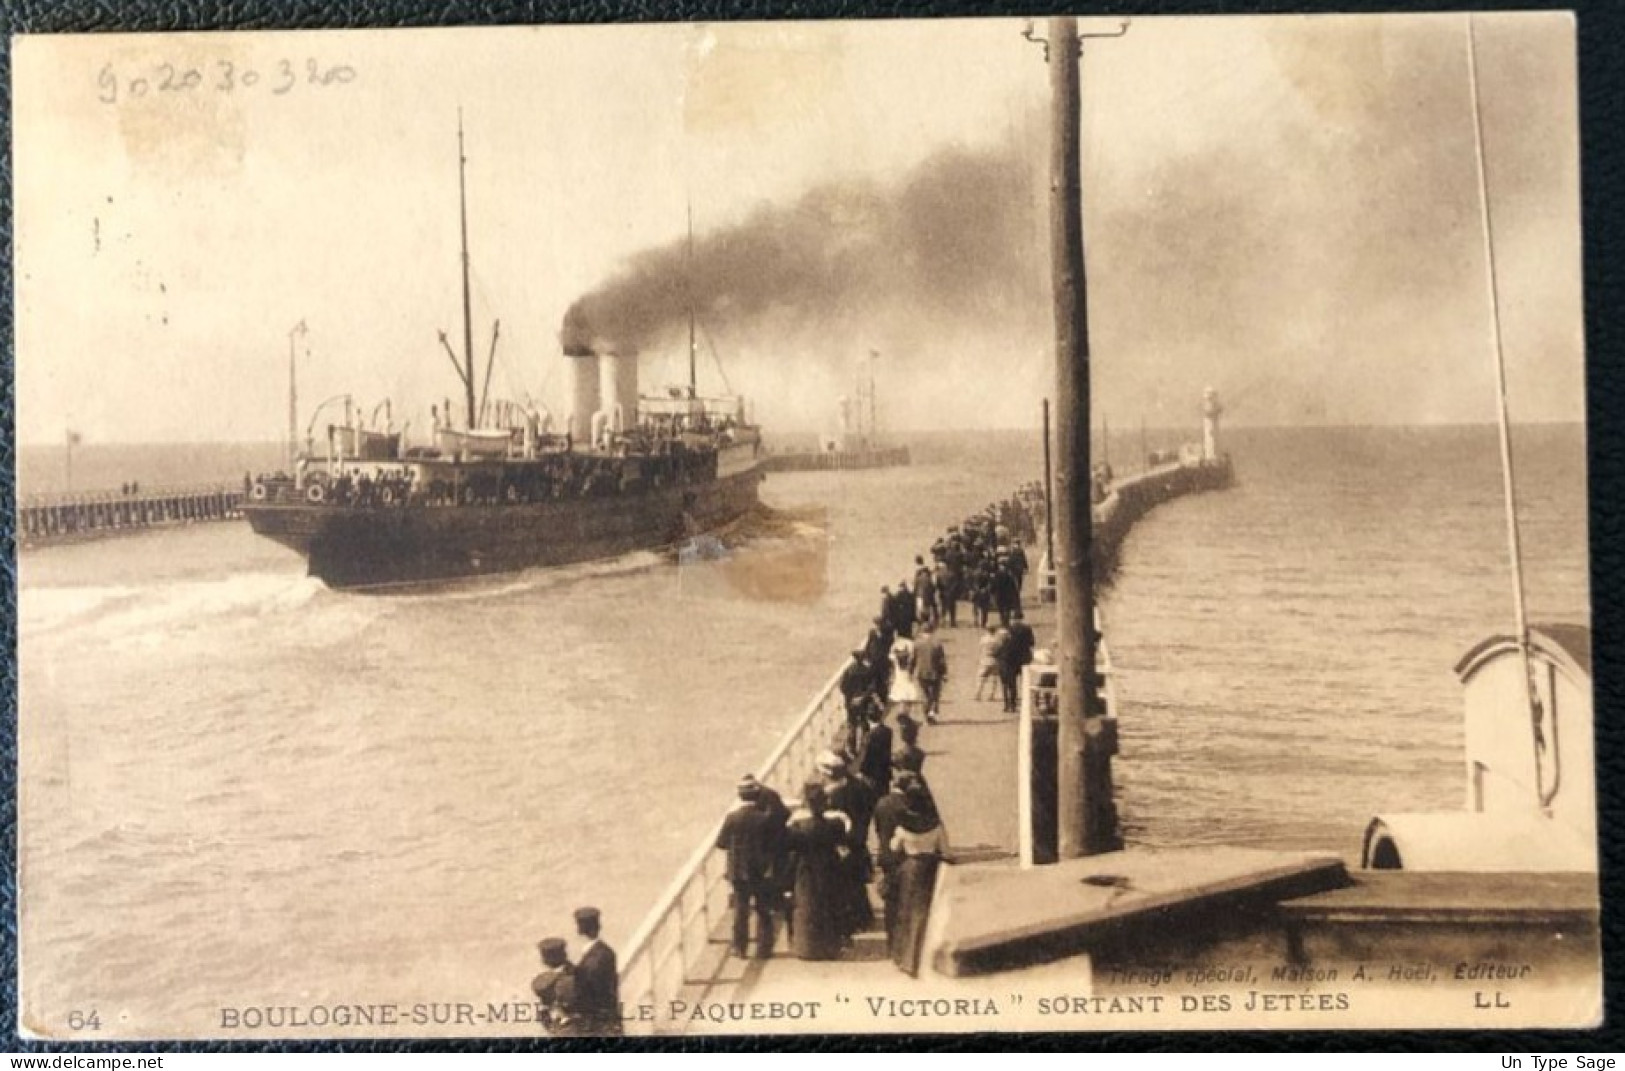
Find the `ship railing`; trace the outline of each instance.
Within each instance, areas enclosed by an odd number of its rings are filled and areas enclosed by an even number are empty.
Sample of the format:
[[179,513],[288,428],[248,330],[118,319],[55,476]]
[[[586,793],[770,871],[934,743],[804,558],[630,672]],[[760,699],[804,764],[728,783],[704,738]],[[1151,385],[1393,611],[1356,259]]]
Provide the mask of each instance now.
[[[718,821],[655,905],[628,944],[620,974],[620,998],[627,1008],[648,1004],[662,1010],[687,989],[713,985],[726,958],[719,953],[713,938],[728,915],[729,884],[726,878],[726,853],[714,846],[722,823]],[[845,723],[845,707],[838,687],[845,664],[841,665],[812,700],[756,773],[757,779],[780,794],[789,803],[797,798],[806,779],[815,771],[817,754],[829,747]],[[640,1024],[627,1023],[629,1030]]]

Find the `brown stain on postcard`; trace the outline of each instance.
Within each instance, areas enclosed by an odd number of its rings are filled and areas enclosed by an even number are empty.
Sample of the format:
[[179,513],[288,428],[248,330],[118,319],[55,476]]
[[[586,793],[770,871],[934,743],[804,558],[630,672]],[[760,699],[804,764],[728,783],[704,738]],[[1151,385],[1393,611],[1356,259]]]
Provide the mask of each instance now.
[[1392,58],[1387,32],[1380,18],[1348,18],[1323,21],[1318,18],[1292,20],[1270,27],[1264,36],[1276,66],[1307,108],[1328,125],[1343,126],[1360,119],[1373,108],[1373,94],[1382,92]]
[[170,37],[162,54],[145,49],[131,49],[116,57],[111,67],[120,75],[116,102],[121,139],[132,170],[175,182],[198,177],[224,177],[241,171],[246,152],[248,122],[243,107],[243,94],[251,91],[240,83],[247,68],[241,56],[218,41],[192,41]]
[[742,128],[776,125],[795,121],[825,107],[834,89],[841,83],[844,61],[840,35],[821,27],[811,29],[793,26],[746,25],[706,27],[688,49],[685,102],[685,127],[692,133],[717,133]]

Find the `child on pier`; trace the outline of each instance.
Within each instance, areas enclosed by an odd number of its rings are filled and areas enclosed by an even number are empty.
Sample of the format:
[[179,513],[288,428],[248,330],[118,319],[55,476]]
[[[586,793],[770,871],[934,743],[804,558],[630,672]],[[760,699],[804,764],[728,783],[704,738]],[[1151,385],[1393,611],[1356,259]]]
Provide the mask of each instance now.
[[[999,674],[999,662],[1006,636],[998,626],[988,623],[979,642],[979,658],[978,683],[975,698],[978,701],[995,698],[1001,695],[1001,682]],[[984,697],[984,688],[989,689],[989,694]]]

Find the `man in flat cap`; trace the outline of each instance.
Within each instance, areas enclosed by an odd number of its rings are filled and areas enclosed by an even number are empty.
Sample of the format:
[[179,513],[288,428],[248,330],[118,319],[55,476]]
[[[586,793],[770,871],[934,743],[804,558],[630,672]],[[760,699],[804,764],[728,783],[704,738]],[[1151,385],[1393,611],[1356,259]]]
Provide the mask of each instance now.
[[580,1029],[575,1006],[577,1002],[574,968],[568,961],[565,940],[557,937],[548,937],[538,944],[544,970],[532,980],[532,989],[538,1003],[538,1019],[550,1036],[576,1036]]
[[716,846],[727,852],[727,877],[733,889],[734,922],[731,945],[732,954],[742,958],[747,956],[751,915],[754,911],[757,921],[757,959],[766,959],[772,956],[775,944],[774,911],[781,897],[778,893],[776,865],[779,858],[786,816],[773,810],[763,798],[765,789],[754,776],[746,775],[736,786],[738,802],[725,818]]
[[580,907],[574,913],[578,934],[586,939],[575,969],[575,987],[576,1007],[584,1033],[595,1035],[621,1035],[622,1028],[618,996],[618,968],[615,952],[600,939],[601,914],[596,907]]
[[839,689],[843,697],[846,710],[849,714],[857,708],[861,700],[874,689],[873,673],[867,661],[864,649],[853,649],[851,653],[851,659],[842,672],[839,684]]
[[863,648],[864,660],[870,672],[871,691],[884,703],[888,700],[890,683],[890,653],[895,640],[895,632],[884,616],[874,618],[873,625],[868,634]]
[[916,772],[904,769],[898,772],[887,795],[877,802],[874,814],[874,827],[878,840],[877,866],[880,872],[879,889],[883,906],[884,925],[889,947],[894,939],[897,910],[897,872],[902,860],[899,853],[892,847],[892,840],[903,813],[907,808],[907,791],[920,780]]

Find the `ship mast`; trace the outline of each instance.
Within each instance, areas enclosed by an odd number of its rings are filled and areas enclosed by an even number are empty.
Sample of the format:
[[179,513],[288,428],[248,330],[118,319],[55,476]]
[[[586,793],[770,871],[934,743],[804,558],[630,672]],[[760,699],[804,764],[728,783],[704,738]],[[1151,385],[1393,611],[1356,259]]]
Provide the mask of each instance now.
[[286,455],[287,472],[294,472],[298,456],[298,445],[296,359],[296,340],[308,331],[305,321],[303,319],[289,331],[289,356],[288,377],[289,381],[288,412],[288,437]]
[[692,201],[687,204],[687,256],[686,289],[688,324],[688,396],[690,400],[697,398],[697,360],[696,327],[693,291],[693,224]]
[[877,411],[875,371],[874,366],[879,354],[878,350],[870,349],[870,358],[867,364],[868,378],[868,395],[869,427],[864,448],[871,449],[875,448],[877,437]]
[[468,230],[466,206],[466,157],[464,153],[464,138],[462,112],[459,107],[458,119],[459,190],[461,241],[463,329],[465,346],[461,371],[465,386],[467,428],[472,431],[476,425],[476,412],[472,341],[470,284],[470,257],[468,247]]

